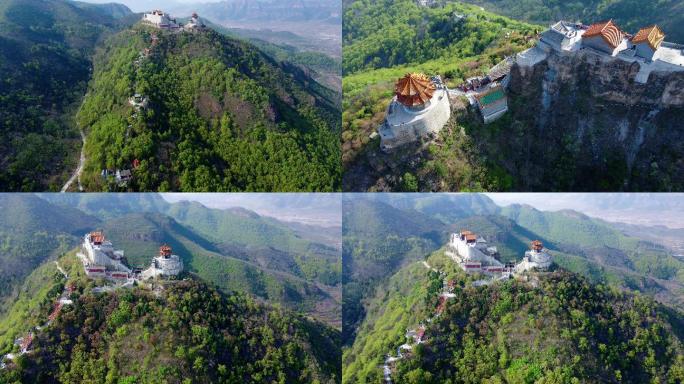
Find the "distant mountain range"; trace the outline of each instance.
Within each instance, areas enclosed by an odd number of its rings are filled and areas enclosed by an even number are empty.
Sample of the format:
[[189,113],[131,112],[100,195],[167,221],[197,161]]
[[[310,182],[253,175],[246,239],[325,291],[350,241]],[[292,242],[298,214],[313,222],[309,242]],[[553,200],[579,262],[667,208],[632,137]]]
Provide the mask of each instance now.
[[210,2],[195,4],[181,4],[171,7],[174,12],[186,13],[195,11],[205,15],[215,21],[221,22],[229,20],[256,21],[268,22],[281,21],[307,21],[318,20],[333,23],[341,23],[341,0],[226,0],[217,2]]

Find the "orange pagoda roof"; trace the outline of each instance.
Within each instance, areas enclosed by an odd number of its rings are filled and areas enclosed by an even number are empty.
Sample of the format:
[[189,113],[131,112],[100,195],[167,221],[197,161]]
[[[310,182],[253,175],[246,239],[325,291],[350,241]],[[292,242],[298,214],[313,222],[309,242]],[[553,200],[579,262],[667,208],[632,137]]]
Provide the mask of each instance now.
[[104,242],[105,238],[104,234],[100,231],[94,231],[96,232],[91,232],[91,242],[95,244],[99,244],[103,242]]
[[420,73],[409,73],[397,81],[395,88],[397,99],[402,104],[410,107],[423,105],[431,99],[436,89],[436,87],[432,81],[424,74]]
[[637,44],[646,42],[653,50],[657,50],[660,46],[663,41],[664,41],[665,35],[662,31],[657,25],[654,25],[649,27],[640,29],[637,34],[632,38],[632,43]]
[[170,246],[166,245],[162,245],[160,248],[160,256],[170,256],[172,252],[172,248]]
[[594,24],[589,27],[587,31],[583,34],[582,38],[588,38],[596,36],[601,36],[611,47],[615,48],[619,46],[625,36],[624,32],[622,32],[618,26],[611,20],[608,21]]

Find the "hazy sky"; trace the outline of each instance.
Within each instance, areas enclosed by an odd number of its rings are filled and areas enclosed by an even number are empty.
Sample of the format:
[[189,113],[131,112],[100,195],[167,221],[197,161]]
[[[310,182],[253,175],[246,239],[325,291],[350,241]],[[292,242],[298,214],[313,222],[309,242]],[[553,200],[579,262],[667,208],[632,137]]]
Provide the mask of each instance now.
[[555,211],[566,209],[576,210],[590,216],[610,221],[649,225],[663,225],[675,228],[684,228],[684,194],[680,193],[488,193],[487,195],[499,205],[504,206],[512,204],[527,204],[540,210]]
[[130,8],[133,12],[141,12],[151,10],[156,8],[165,9],[173,8],[174,5],[181,4],[206,3],[213,2],[218,2],[222,0],[79,0],[90,3],[117,3],[124,4]]
[[222,209],[234,207],[242,207],[256,212],[261,215],[274,217],[286,221],[297,221],[312,224],[341,226],[341,194],[315,193],[162,193],[163,198],[170,202],[187,201],[197,201],[208,207]]

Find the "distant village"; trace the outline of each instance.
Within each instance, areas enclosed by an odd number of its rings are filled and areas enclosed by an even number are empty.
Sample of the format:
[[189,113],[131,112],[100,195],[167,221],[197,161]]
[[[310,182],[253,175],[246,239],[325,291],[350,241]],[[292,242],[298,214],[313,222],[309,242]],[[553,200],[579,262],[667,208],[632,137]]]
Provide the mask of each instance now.
[[[470,78],[453,90],[448,89],[439,75],[430,76],[420,73],[408,73],[395,84],[395,96],[387,109],[385,120],[371,138],[380,137],[380,147],[385,153],[409,143],[434,139],[451,117],[450,97],[466,96],[472,107],[477,109],[485,124],[495,121],[508,111],[507,89],[510,81],[510,72],[513,65],[531,67],[544,60],[551,54],[567,56],[584,52],[596,55],[601,61],[620,60],[640,65],[634,81],[645,85],[651,72],[684,72],[684,45],[665,42],[665,35],[657,25],[642,28],[634,35],[622,31],[613,20],[589,25],[559,21],[540,34],[536,46],[507,58],[489,70],[486,76]],[[435,1],[419,1],[418,5],[433,6]],[[463,14],[454,16],[463,19]]]
[[[193,13],[188,23],[184,25],[177,22],[177,19],[173,18],[168,14],[160,10],[155,10],[149,13],[145,13],[142,18],[143,25],[151,26],[160,30],[176,33],[186,32],[187,33],[198,33],[208,29],[197,13]],[[131,168],[115,169],[102,169],[100,173],[102,179],[107,180],[113,179],[117,186],[123,188],[127,187],[134,175],[133,171],[139,167],[141,163],[139,159],[134,159],[131,164]],[[140,111],[150,108],[150,101],[148,97],[139,93],[135,93],[128,99],[128,103],[133,109],[131,116],[134,120],[137,118]],[[133,62],[134,66],[139,68],[145,60],[151,57],[159,43],[159,37],[156,33],[152,33],[151,36],[150,46],[141,51],[137,59]],[[134,125],[128,124],[126,132],[126,138],[128,138]]]
[[[178,255],[173,254],[171,246],[162,245],[157,256],[152,257],[149,267],[143,270],[139,269],[131,269],[127,264],[123,250],[115,250],[111,241],[107,240],[102,230],[85,234],[79,250],[76,255],[82,262],[85,274],[90,279],[101,279],[114,284],[95,287],[92,292],[104,292],[113,290],[117,288],[131,287],[153,279],[172,279],[178,277],[184,270],[183,262]],[[17,357],[31,352],[35,333],[51,325],[65,305],[74,305],[70,297],[75,290],[73,283],[68,283],[59,298],[55,301],[47,322],[34,328],[25,335],[15,340],[15,345],[19,348],[19,353],[10,353],[0,357],[0,369],[4,369],[9,361],[13,361]],[[67,273],[55,262],[58,270],[68,279]]]
[[[544,272],[549,270],[553,264],[552,258],[541,241],[537,240],[532,241],[529,250],[525,252],[521,261],[517,263],[502,263],[499,259],[499,254],[497,248],[489,245],[485,239],[468,230],[463,230],[456,234],[452,234],[445,250],[445,254],[467,274],[478,274],[486,277],[475,281],[471,284],[476,287],[490,284],[499,280],[506,280],[513,278],[524,280],[528,278],[527,272]],[[439,301],[433,316],[420,323],[416,329],[406,329],[406,342],[398,347],[396,355],[388,354],[385,359],[382,367],[385,384],[392,384],[392,374],[395,364],[412,352],[415,346],[426,342],[426,324],[432,323],[436,319],[441,316],[446,307],[447,300],[455,297],[456,281],[446,279],[445,273],[434,268],[425,261],[423,263],[425,267],[443,277],[443,283],[442,291],[439,296]]]

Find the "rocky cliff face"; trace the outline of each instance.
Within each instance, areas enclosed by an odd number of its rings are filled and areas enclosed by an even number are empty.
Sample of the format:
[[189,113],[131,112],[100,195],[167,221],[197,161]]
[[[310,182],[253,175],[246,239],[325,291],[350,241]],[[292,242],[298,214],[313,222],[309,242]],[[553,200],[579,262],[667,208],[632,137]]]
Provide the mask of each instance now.
[[481,154],[493,160],[512,176],[514,189],[539,190],[684,190],[684,73],[652,72],[646,85],[634,82],[640,64],[604,58],[590,52],[583,52],[571,57],[554,54],[531,67],[513,66],[509,91],[509,112],[506,117],[479,132],[473,132]]

